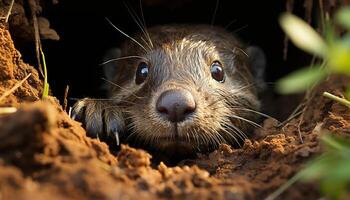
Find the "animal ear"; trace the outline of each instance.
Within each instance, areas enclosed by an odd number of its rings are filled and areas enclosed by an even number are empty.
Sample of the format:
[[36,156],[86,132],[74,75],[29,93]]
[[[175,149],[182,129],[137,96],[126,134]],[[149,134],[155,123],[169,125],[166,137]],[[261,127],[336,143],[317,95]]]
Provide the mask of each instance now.
[[116,74],[117,70],[117,66],[116,61],[113,61],[113,59],[117,59],[117,58],[121,57],[121,50],[118,48],[112,48],[108,50],[107,50],[102,60],[103,64],[103,69],[104,75],[106,79],[112,81]]
[[248,54],[252,73],[254,77],[258,90],[259,93],[267,88],[265,81],[266,58],[265,54],[261,48],[256,46],[250,46],[246,49],[246,53]]

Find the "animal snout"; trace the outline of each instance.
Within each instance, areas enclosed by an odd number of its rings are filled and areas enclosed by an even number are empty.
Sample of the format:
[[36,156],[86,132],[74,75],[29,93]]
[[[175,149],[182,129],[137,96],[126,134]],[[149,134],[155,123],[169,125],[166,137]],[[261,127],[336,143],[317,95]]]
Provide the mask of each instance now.
[[156,108],[158,112],[168,120],[175,123],[183,121],[187,118],[192,114],[193,114],[196,109],[196,103],[193,96],[189,91],[185,90],[174,89],[172,90],[168,90],[162,93],[159,97],[156,103]]

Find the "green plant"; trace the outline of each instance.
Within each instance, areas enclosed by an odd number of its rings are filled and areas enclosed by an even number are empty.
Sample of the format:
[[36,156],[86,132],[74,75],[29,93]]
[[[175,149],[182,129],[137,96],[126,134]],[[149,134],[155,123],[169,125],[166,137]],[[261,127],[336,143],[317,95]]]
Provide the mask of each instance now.
[[[293,43],[299,48],[321,59],[323,61],[319,64],[309,66],[292,73],[278,81],[277,86],[278,91],[285,94],[305,91],[325,78],[328,74],[345,74],[350,76],[350,6],[343,8],[335,14],[335,22],[346,29],[345,33],[338,37],[335,30],[335,25],[331,23],[327,19],[327,24],[324,32],[326,36],[323,37],[309,25],[301,19],[294,15],[288,13],[281,15],[280,22],[282,28]],[[350,88],[345,95],[346,97],[350,97]]]
[[41,47],[40,50],[43,64],[44,72],[44,86],[43,90],[42,99],[43,99],[49,95],[49,86],[48,82],[47,73],[46,61],[44,53],[43,52]]
[[273,193],[268,196],[265,200],[273,200],[275,199],[293,184],[300,180],[311,182],[309,181],[319,182],[321,191],[324,195],[330,199],[343,199],[346,195],[350,195],[348,189],[350,185],[350,141],[341,138],[333,137],[329,135],[325,135],[320,139],[324,145],[326,149],[324,153],[307,164],[305,168],[296,174],[288,181],[284,184],[277,190]]
[[[280,24],[287,35],[294,44],[301,49],[321,59],[320,64],[312,65],[299,70],[280,80],[277,85],[278,91],[285,94],[305,91],[324,79],[328,74],[344,74],[350,77],[350,6],[340,9],[335,16],[335,22],[345,28],[345,32],[341,36],[337,36],[334,25],[327,20],[326,27],[324,27],[324,32],[325,36],[321,37],[314,29],[301,19],[291,14],[283,14],[280,20]],[[322,193],[330,199],[340,199],[350,195],[348,189],[350,186],[350,140],[343,139],[332,137],[329,134],[322,137],[321,140],[326,148],[325,152],[307,165],[307,166],[293,177],[267,198],[269,200],[275,199],[285,190],[298,180],[311,181],[319,181]],[[322,93],[324,96],[340,103],[350,108],[350,87],[348,87],[344,98],[338,97],[327,92]]]
[[319,181],[321,191],[323,194],[331,199],[343,199],[346,195],[350,195],[348,189],[350,185],[350,141],[342,138],[332,137],[329,135],[325,135],[322,139],[323,144],[325,144],[326,149],[325,153],[320,156],[310,163],[307,168],[303,169],[301,176],[302,180],[307,181]]

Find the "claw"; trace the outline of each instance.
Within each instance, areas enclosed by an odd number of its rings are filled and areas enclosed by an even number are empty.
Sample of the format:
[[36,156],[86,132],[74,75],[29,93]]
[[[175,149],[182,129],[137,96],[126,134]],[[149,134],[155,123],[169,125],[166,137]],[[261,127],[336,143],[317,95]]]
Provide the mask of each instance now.
[[77,116],[76,114],[72,114],[71,116],[70,114],[70,118],[74,120],[76,120]]
[[85,104],[84,101],[79,101],[72,107],[70,107],[69,112],[68,114],[70,115],[68,116],[74,120],[79,121],[79,115],[83,114],[81,113],[83,108],[84,108]]
[[117,145],[120,145],[119,133],[121,133],[125,126],[125,122],[123,120],[121,113],[117,110],[106,110],[106,107],[110,107],[106,102],[96,101],[85,98],[85,99],[78,101],[73,107],[70,114],[71,118],[78,121],[82,122],[82,126],[84,127],[86,131],[88,136],[95,138],[99,140],[105,140],[114,137]]
[[117,146],[119,146],[120,142],[119,138],[119,134],[118,131],[114,131],[113,134],[114,134]]
[[68,116],[74,120],[76,116],[75,114],[73,119],[72,111],[72,107],[69,107]]
[[100,134],[96,133],[96,139],[99,141],[101,141],[99,137],[99,135]]

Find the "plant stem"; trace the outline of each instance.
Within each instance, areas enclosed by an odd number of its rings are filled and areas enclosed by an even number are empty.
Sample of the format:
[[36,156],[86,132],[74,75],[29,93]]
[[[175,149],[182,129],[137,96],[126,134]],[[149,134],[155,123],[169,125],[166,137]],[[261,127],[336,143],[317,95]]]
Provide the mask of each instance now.
[[4,92],[0,97],[0,102],[8,96],[14,92],[32,75],[33,74],[29,73],[26,77],[19,82],[14,85],[10,90]]
[[7,23],[9,18],[11,14],[12,9],[14,4],[14,0],[12,0],[10,5],[9,10],[5,18],[5,22]]
[[31,11],[31,15],[33,23],[34,33],[35,45],[36,55],[38,66],[39,71],[42,76],[44,76],[43,70],[42,67],[42,63],[40,59],[40,52],[42,47],[41,44],[39,27],[38,23],[37,14],[38,7],[35,0],[28,0],[29,7]]
[[45,57],[44,53],[41,48],[39,49],[41,53],[42,59],[44,70],[44,87],[42,97],[42,99],[48,96],[49,91],[49,87],[47,75],[47,70]]
[[347,100],[347,99],[339,97],[327,92],[325,92],[324,91],[323,96],[335,101],[339,102],[340,103],[343,105],[344,105],[350,108],[350,101]]

